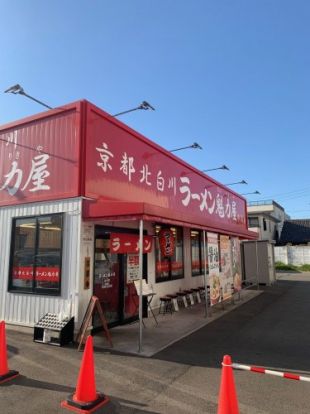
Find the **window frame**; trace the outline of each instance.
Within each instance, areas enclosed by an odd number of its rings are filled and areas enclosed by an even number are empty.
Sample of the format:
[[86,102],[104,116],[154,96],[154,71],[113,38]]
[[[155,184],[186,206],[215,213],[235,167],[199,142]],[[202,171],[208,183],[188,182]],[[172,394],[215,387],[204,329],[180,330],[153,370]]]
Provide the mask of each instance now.
[[[259,226],[259,218],[258,216],[254,216],[252,217],[248,217],[248,227],[251,228],[258,228]],[[255,224],[252,223],[254,222]]]
[[[191,276],[194,277],[200,276],[203,275],[204,271],[203,262],[204,258],[203,257],[203,244],[202,239],[203,235],[203,231],[192,228],[190,230],[190,241],[191,261]],[[192,232],[196,232],[198,233],[199,253],[199,260],[200,264],[199,273],[193,273],[193,249],[192,240],[193,240],[192,236]],[[208,272],[208,267],[207,269],[207,274]]]
[[264,217],[263,220],[263,231],[267,231],[267,221]]
[[[13,293],[20,293],[33,295],[56,296],[61,296],[62,275],[63,253],[63,248],[64,226],[65,221],[64,218],[64,213],[54,213],[50,214],[47,214],[31,216],[21,216],[12,218],[11,238],[10,247],[9,272],[8,277],[8,292]],[[57,289],[51,288],[39,288],[35,287],[35,276],[33,276],[32,280],[32,284],[31,288],[25,288],[17,287],[13,286],[13,270],[14,258],[16,235],[16,222],[19,220],[35,220],[36,225],[35,228],[35,233],[34,256],[38,256],[39,252],[39,244],[40,234],[39,227],[40,223],[39,219],[46,217],[57,217],[55,216],[61,217],[61,228],[60,247],[59,276],[59,281]],[[35,269],[38,267],[36,261],[37,260],[35,257],[33,267],[33,274],[35,275]]]

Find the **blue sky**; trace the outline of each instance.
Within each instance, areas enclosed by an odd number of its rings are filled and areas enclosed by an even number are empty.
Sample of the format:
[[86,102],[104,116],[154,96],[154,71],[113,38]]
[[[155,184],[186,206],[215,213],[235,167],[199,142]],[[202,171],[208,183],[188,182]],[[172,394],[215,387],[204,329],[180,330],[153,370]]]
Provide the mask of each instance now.
[[262,194],[246,196],[251,201],[273,199],[283,206],[292,218],[310,218],[310,177],[309,173],[310,137],[310,2],[306,0],[121,0],[68,0],[64,1],[20,0],[0,0],[1,25],[0,32],[0,125],[42,111],[43,108],[22,96],[1,93],[18,82],[26,92],[54,107],[85,98],[112,114],[137,106],[145,99],[155,107],[155,111],[138,111],[119,117],[122,121],[167,149],[189,145],[197,141],[204,150],[187,149],[177,154],[200,170],[227,164],[231,171],[213,171],[210,175],[224,184],[245,179],[249,184],[231,187],[240,194],[259,190]]

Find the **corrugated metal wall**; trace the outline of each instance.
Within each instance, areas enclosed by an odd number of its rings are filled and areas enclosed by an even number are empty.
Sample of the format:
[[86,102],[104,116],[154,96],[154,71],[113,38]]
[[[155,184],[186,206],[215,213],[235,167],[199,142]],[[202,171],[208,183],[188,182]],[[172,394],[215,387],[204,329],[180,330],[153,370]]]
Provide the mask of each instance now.
[[[81,214],[81,199],[76,198],[58,201],[27,204],[0,208],[0,320],[5,320],[10,323],[15,323],[21,325],[27,325],[31,326],[47,312],[58,313],[62,311],[67,311],[68,307],[72,305],[72,316],[77,313],[79,269]],[[8,277],[11,237],[12,217],[18,217],[57,213],[65,213],[63,240],[63,252],[61,296],[49,296],[43,295],[8,292]]]

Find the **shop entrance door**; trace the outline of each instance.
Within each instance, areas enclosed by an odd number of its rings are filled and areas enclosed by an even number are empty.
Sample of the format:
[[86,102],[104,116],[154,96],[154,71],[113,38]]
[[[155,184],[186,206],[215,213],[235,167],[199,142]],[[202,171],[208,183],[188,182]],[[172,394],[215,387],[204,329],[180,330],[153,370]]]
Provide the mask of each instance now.
[[[132,280],[133,275],[137,270],[139,266],[139,255],[130,253],[126,254],[119,254],[111,253],[110,248],[110,231],[106,228],[99,226],[96,230],[95,246],[94,275],[93,294],[98,297],[106,319],[110,327],[131,322],[138,319],[138,305],[139,301],[134,284]],[[100,321],[96,314],[93,323],[94,329],[100,327]],[[144,254],[143,261],[144,274],[146,275],[146,269],[147,261],[146,254]]]
[[[109,325],[117,325],[120,321],[120,265],[118,255],[110,253],[109,244],[110,241],[108,237],[103,238],[96,238],[95,243],[94,277],[94,289],[93,287],[94,294],[99,300],[106,319]],[[95,315],[94,328],[100,326],[100,322]]]

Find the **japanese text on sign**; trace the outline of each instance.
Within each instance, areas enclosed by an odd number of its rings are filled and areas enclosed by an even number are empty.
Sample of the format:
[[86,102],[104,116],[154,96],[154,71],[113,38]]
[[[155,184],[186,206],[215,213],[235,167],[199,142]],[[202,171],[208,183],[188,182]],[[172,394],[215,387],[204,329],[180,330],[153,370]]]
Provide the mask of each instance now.
[[[118,233],[111,233],[110,238],[110,249],[112,253],[117,253],[121,254],[126,253],[135,253],[139,252],[139,236],[134,234]],[[143,253],[147,253],[151,252],[152,248],[152,236],[143,236]]]
[[[37,267],[35,273],[35,279],[36,281],[59,282],[60,269],[57,267]],[[32,280],[34,274],[32,266],[13,266],[13,279]]]
[[152,188],[159,193],[164,193],[170,196],[174,196],[179,195],[179,201],[185,209],[197,210],[197,213],[206,213],[212,216],[216,216],[221,219],[227,219],[233,222],[237,222],[245,219],[242,215],[238,214],[237,203],[233,196],[217,190],[216,186],[202,188],[198,191],[193,191],[191,180],[188,176],[172,176],[166,173],[161,169],[156,168],[143,160],[136,160],[133,154],[130,154],[126,151],[120,154],[115,154],[106,141],[102,141],[101,147],[95,147],[98,154],[97,167],[101,169],[103,174],[111,174],[115,168],[127,177],[128,182],[133,182],[135,177],[135,183],[146,188]]
[[30,192],[36,192],[42,190],[48,190],[51,188],[46,181],[50,174],[48,166],[49,155],[42,152],[43,151],[43,147],[39,145],[36,149],[39,155],[34,155],[27,171],[23,170],[19,165],[22,155],[19,148],[18,149],[17,130],[7,134],[5,147],[8,149],[8,158],[11,162],[10,169],[1,177],[0,186],[0,191],[6,190],[10,196],[14,196],[19,190],[23,191],[26,190]]

